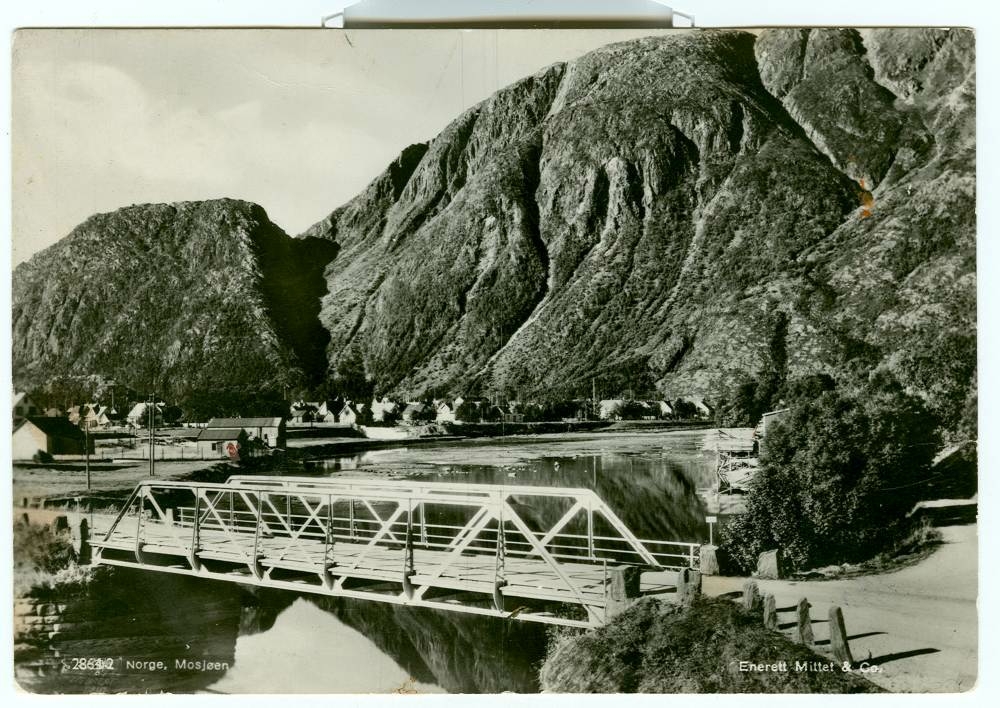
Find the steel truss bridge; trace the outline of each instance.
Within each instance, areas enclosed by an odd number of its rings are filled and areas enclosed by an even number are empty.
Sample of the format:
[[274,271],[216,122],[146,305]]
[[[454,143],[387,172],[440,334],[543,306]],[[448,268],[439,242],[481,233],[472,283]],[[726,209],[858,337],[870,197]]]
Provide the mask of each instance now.
[[95,563],[159,571],[297,591],[570,626],[593,627],[604,623],[609,602],[610,575],[623,564],[659,571],[699,567],[699,544],[638,539],[598,495],[589,489],[427,482],[235,476],[220,484],[148,480],[137,486],[104,536],[93,541]]

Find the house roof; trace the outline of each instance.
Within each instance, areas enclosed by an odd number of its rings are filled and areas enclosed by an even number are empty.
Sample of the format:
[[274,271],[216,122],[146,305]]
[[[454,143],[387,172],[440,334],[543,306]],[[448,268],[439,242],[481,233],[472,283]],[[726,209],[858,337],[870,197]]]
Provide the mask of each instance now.
[[200,433],[197,440],[235,440],[246,433],[242,428],[205,428]]
[[[137,402],[131,409],[127,416],[129,418],[134,418],[148,414],[147,407],[149,404],[146,402]],[[163,402],[158,402],[155,405],[159,412],[163,407]]]
[[259,427],[279,427],[283,420],[281,417],[251,417],[249,418],[213,418],[207,423],[207,428],[236,428]]
[[15,429],[15,432],[25,425],[30,423],[47,435],[55,437],[73,438],[84,439],[84,432],[65,418],[59,417],[42,417],[30,416]]

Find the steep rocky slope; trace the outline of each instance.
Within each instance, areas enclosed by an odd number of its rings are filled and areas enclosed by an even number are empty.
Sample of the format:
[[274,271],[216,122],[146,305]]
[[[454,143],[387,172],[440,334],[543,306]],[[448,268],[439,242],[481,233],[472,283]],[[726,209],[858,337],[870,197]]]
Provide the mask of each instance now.
[[606,46],[571,62],[551,66],[502,90],[459,116],[429,143],[409,147],[359,195],[307,230],[304,241],[287,239],[257,207],[231,202],[132,208],[94,218],[14,273],[14,372],[19,386],[39,381],[53,371],[120,375],[135,387],[157,380],[177,389],[255,386],[259,382],[313,385],[345,362],[354,370],[359,360],[379,391],[403,395],[492,392],[529,397],[632,393],[723,395],[734,382],[778,365],[787,376],[821,371],[853,379],[884,368],[927,399],[953,430],[975,417],[975,71],[973,34],[962,30],[821,30],[711,31],[647,38]]
[[936,407],[954,417],[974,376],[974,47],[971,32],[929,30],[768,30],[759,35],[722,31],[639,40],[607,46],[566,65],[554,65],[499,92],[461,116],[426,146],[413,146],[364,193],[306,232],[335,240],[343,249],[327,271],[329,287],[320,318],[331,334],[331,361],[357,351],[381,388],[412,394],[485,388],[528,395],[589,392],[592,377],[606,394],[655,385],[661,392],[719,394],[734,377],[760,370],[779,324],[790,373],[890,369],[907,384],[926,389]]
[[308,369],[322,368],[326,338],[316,325],[323,268],[337,247],[327,242],[293,240],[271,223],[260,206],[229,200],[207,202],[133,206],[87,220],[60,242],[15,269],[13,281],[13,354],[15,383],[24,387],[39,385],[54,376],[99,373],[141,390],[152,390],[169,397],[183,397],[194,391],[241,391],[254,387],[272,390],[309,380]]

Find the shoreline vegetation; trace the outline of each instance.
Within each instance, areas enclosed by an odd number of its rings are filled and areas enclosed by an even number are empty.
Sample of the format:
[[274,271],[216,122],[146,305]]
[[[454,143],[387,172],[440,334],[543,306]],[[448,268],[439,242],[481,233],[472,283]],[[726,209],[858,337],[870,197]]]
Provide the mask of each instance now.
[[762,626],[761,621],[731,600],[701,596],[688,606],[644,598],[603,627],[581,635],[568,631],[552,632],[548,656],[540,671],[541,689],[547,692],[584,693],[882,693],[882,689],[831,659]]

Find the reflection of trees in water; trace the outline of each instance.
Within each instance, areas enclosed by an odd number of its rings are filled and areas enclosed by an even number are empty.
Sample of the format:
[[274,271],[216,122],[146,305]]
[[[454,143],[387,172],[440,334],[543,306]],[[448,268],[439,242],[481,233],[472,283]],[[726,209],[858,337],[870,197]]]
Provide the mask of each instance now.
[[542,625],[442,611],[339,598],[313,597],[312,602],[365,636],[419,682],[437,684],[450,693],[494,693],[503,691],[534,692],[538,690],[538,668],[545,655],[547,633]]
[[[606,453],[601,455],[545,458],[520,465],[512,472],[490,466],[463,466],[468,473],[459,480],[471,483],[501,484],[584,488],[593,489],[638,537],[659,540],[698,541],[707,535],[704,523],[704,505],[697,492],[700,471],[694,462],[689,466],[670,456]],[[525,497],[514,501],[517,511],[535,528],[555,522],[570,506],[555,499]],[[428,480],[457,481],[454,476],[429,474],[420,477]],[[566,529],[570,533],[585,533],[582,516],[575,525]]]

